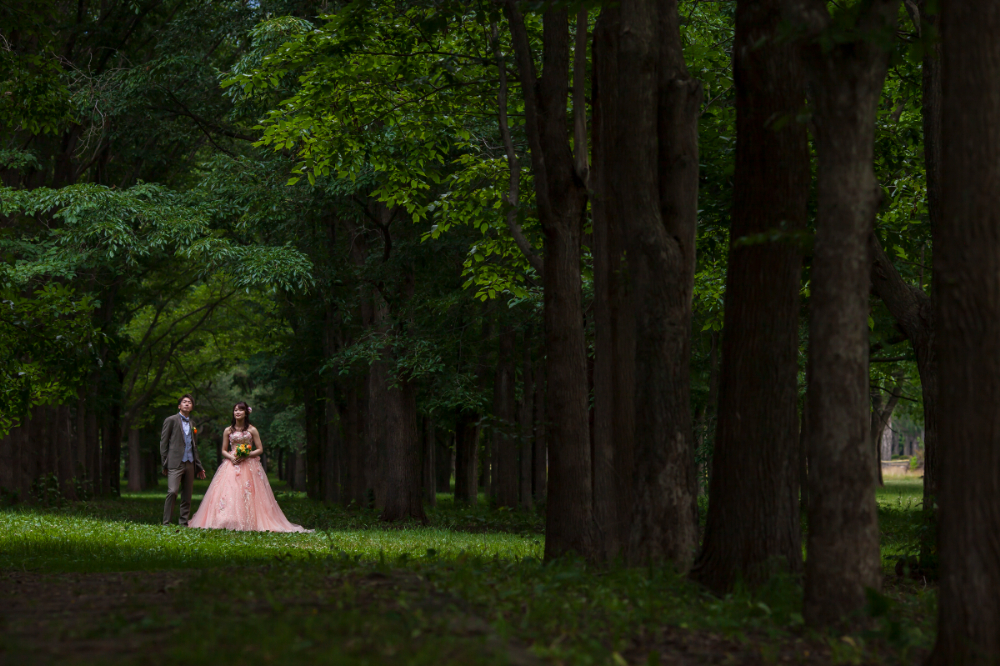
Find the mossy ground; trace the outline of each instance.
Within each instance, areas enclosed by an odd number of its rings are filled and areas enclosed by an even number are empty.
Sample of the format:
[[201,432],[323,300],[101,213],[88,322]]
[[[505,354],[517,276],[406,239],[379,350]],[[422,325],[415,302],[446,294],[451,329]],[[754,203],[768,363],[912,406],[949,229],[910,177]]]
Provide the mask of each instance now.
[[795,580],[780,577],[755,595],[739,592],[719,600],[666,569],[590,569],[577,560],[542,564],[542,519],[534,513],[456,506],[443,494],[427,525],[382,525],[375,513],[322,506],[294,493],[278,493],[288,519],[317,529],[313,534],[228,533],[159,526],[163,489],[101,502],[79,503],[59,508],[16,508],[0,511],[0,663],[161,664],[487,664],[912,663],[930,646],[934,607],[934,590],[918,581],[898,579],[892,573],[897,558],[914,552],[919,525],[920,480],[889,480],[879,496],[886,592],[873,600],[870,617],[858,618],[850,632],[818,633],[802,627],[800,588]]

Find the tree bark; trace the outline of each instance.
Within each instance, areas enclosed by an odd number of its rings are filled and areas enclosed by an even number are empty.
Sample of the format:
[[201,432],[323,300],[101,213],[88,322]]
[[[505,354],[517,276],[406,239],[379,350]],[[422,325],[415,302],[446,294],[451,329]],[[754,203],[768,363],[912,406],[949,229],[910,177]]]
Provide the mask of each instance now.
[[545,502],[547,493],[548,465],[548,454],[546,440],[546,411],[545,406],[546,384],[544,370],[544,363],[540,363],[536,366],[538,371],[535,377],[534,432],[532,452],[532,468],[533,480],[532,485],[533,497],[536,504]]
[[566,113],[569,91],[569,16],[565,9],[550,4],[543,15],[542,76],[536,76],[527,30],[515,0],[505,0],[504,9],[511,29],[525,104],[525,126],[530,148],[538,213],[546,241],[543,276],[547,391],[547,413],[550,474],[546,512],[545,558],[549,560],[574,551],[588,559],[599,559],[594,540],[586,362],[582,307],[581,242],[587,197],[586,176],[578,172],[569,143],[570,135]]
[[496,494],[497,506],[515,508],[518,503],[518,466],[517,457],[518,449],[516,432],[515,377],[514,357],[516,336],[512,327],[506,325],[501,331],[499,337],[499,351],[494,383],[494,424],[492,438],[496,462]]
[[636,304],[643,304],[635,309],[636,370],[635,393],[635,504],[626,559],[633,565],[672,562],[680,572],[689,569],[698,540],[696,489],[690,407],[689,362],[698,178],[697,122],[700,112],[701,86],[688,76],[682,58],[677,1],[630,0],[622,3],[619,72],[619,131],[615,149],[627,158],[617,171],[622,198],[622,218],[629,220],[629,271]]
[[436,431],[434,420],[429,417],[424,417],[423,441],[422,479],[424,498],[429,506],[436,506],[436,456],[437,452]]
[[634,314],[625,261],[625,228],[620,213],[622,206],[614,175],[624,155],[614,149],[619,124],[617,91],[620,12],[618,5],[603,8],[595,26],[593,53],[593,128],[592,137],[594,197],[592,201],[594,276],[595,363],[594,372],[594,496],[595,518],[605,559],[612,560],[622,554],[631,527],[633,462],[635,357]]
[[534,387],[531,358],[531,333],[530,329],[524,333],[523,339],[522,362],[522,398],[517,410],[519,430],[518,445],[517,449],[519,472],[518,486],[519,506],[524,509],[530,509],[532,505],[532,448]]
[[953,0],[941,4],[942,50],[942,145],[949,147],[941,156],[942,222],[933,230],[936,345],[941,390],[938,415],[939,441],[947,443],[947,455],[940,458],[938,551],[940,564],[937,641],[928,664],[966,666],[1000,664],[1000,435],[996,407],[1000,400],[1000,40],[1000,5],[969,0]]
[[389,387],[385,395],[386,405],[385,454],[382,469],[385,477],[382,521],[392,521],[411,518],[427,523],[421,496],[420,464],[415,391],[411,382],[398,377],[394,386]]
[[321,448],[324,444],[320,425],[324,419],[322,405],[317,398],[317,388],[308,380],[303,390],[306,446],[304,451],[306,472],[305,487],[308,498],[316,500],[322,500],[322,467]]
[[739,579],[753,588],[765,582],[777,569],[798,573],[802,568],[798,475],[798,363],[799,295],[802,259],[796,236],[806,228],[810,162],[805,126],[794,119],[805,102],[805,75],[795,46],[778,39],[781,22],[780,0],[738,0],[734,50],[737,127],[733,211],[725,298],[718,413],[705,537],[692,577],[719,595],[731,591]]
[[[924,140],[924,160],[928,210],[931,228],[937,228],[942,222],[941,183],[942,137],[942,109],[941,44],[939,40],[940,20],[936,2],[930,3],[926,0],[917,0],[918,15],[916,22],[924,48],[922,63],[922,112]],[[937,374],[934,347],[933,308],[930,303],[921,303],[921,318],[926,317],[926,335],[914,337],[923,338],[920,352],[910,338],[917,355],[924,409],[924,485],[923,504],[925,511],[930,510],[930,527],[936,532],[936,504],[940,481],[940,454],[938,450],[937,402]],[[919,287],[919,296],[925,296],[922,283]]]
[[456,452],[455,475],[455,487],[454,492],[456,502],[463,502],[475,505],[477,501],[478,461],[478,439],[475,415],[468,412],[462,412],[457,419],[455,441]]
[[[802,51],[810,80],[818,164],[818,211],[811,284],[809,420],[809,518],[804,615],[811,625],[830,625],[865,606],[867,589],[881,589],[881,568],[874,488],[875,480],[869,436],[868,302],[871,259],[868,241],[880,196],[873,169],[875,113],[888,66],[888,45],[894,34],[899,0],[873,0],[858,11],[849,38],[845,38],[843,21],[834,22],[823,0],[786,0],[789,22],[805,30],[806,38]],[[833,32],[840,36],[830,45]]]

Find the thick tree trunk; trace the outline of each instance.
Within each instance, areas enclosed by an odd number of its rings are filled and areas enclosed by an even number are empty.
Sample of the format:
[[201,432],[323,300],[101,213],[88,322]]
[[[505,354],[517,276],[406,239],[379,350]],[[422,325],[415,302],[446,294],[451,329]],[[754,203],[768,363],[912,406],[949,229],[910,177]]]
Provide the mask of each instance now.
[[518,455],[515,395],[515,361],[514,357],[516,336],[513,328],[507,326],[500,331],[498,359],[494,382],[494,425],[492,437],[496,463],[496,492],[497,506],[515,508],[518,503]]
[[459,415],[456,424],[455,446],[456,452],[454,495],[456,502],[477,503],[478,483],[478,440],[475,414],[464,412]]
[[629,220],[629,268],[636,306],[635,474],[636,498],[626,560],[633,564],[671,562],[682,572],[690,566],[698,540],[696,488],[690,406],[689,361],[698,177],[697,120],[700,112],[701,88],[685,71],[681,49],[677,1],[629,0],[622,3],[619,72],[619,133],[615,149],[627,158],[617,171],[623,207],[622,218]]
[[887,36],[895,29],[899,0],[873,0],[859,11],[854,29],[857,41],[839,42],[831,47],[824,31],[835,30],[841,35],[845,26],[833,22],[822,0],[785,0],[794,7],[789,19],[805,28],[810,39],[803,52],[811,85],[818,167],[818,211],[811,286],[809,420],[809,519],[804,614],[810,625],[829,625],[865,606],[867,589],[881,589],[881,569],[874,487],[873,451],[869,443],[868,305],[870,265],[869,238],[880,194],[873,170],[874,119],[888,64]]
[[517,408],[519,432],[517,452],[518,458],[519,475],[518,484],[519,506],[524,509],[530,509],[532,505],[532,448],[534,389],[531,358],[531,334],[529,329],[525,334],[523,339],[522,362],[522,398]]
[[543,274],[547,394],[546,404],[549,459],[549,484],[546,511],[545,559],[575,552],[589,559],[599,559],[594,538],[587,384],[580,261],[582,230],[587,198],[585,175],[577,170],[569,143],[570,136],[566,112],[569,89],[569,17],[565,9],[551,8],[543,14],[542,77],[536,77],[525,23],[514,0],[506,0],[504,7],[511,29],[525,104],[525,122],[531,153],[538,212],[545,238],[545,254]]
[[619,122],[617,93],[620,10],[618,6],[602,8],[594,31],[593,64],[593,178],[596,194],[592,202],[593,225],[595,354],[594,381],[594,495],[595,521],[598,528],[605,558],[612,560],[622,553],[631,527],[633,462],[635,357],[634,318],[625,262],[624,222],[620,215],[622,203],[615,185],[614,173],[624,155],[614,149]]
[[718,414],[706,530],[693,578],[720,595],[730,591],[739,579],[753,588],[764,582],[778,569],[800,573],[802,565],[798,487],[798,370],[799,292],[802,261],[795,234],[805,230],[809,182],[809,155],[805,126],[793,120],[805,101],[805,76],[796,48],[778,37],[781,23],[780,0],[738,0],[734,51],[737,127],[733,212],[725,302]]
[[121,419],[121,410],[119,404],[113,403],[109,411],[104,436],[104,460],[106,470],[105,487],[105,493],[116,497],[120,495],[121,466],[121,442],[122,438]]
[[138,428],[130,427],[128,431],[128,443],[129,457],[127,490],[130,492],[138,492],[144,489],[144,478],[142,466],[141,441],[141,432]]
[[386,432],[383,468],[385,493],[381,518],[384,522],[413,518],[425,523],[427,519],[423,508],[420,477],[420,444],[417,425],[416,400],[414,386],[403,378],[397,378],[386,394]]
[[941,390],[938,415],[939,439],[947,445],[947,454],[940,457],[939,523],[938,546],[940,569],[937,642],[928,663],[935,666],[1000,665],[1000,429],[996,413],[1000,398],[1000,40],[1000,5],[972,0],[953,0],[941,4],[943,103],[941,144],[948,147],[941,160],[942,218],[933,233],[936,346]]

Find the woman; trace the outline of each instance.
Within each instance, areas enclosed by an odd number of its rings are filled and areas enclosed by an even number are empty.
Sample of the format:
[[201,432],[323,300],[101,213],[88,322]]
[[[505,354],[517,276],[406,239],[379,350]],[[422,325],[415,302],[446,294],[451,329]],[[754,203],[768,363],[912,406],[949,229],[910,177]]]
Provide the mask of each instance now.
[[[250,407],[242,401],[234,405],[232,423],[223,433],[222,454],[226,459],[219,467],[197,511],[188,523],[190,527],[227,529],[243,531],[308,532],[312,531],[287,521],[276,501],[259,459],[263,452],[259,434],[256,428],[250,424]],[[237,457],[236,450],[241,444],[252,444],[253,449],[249,456],[243,458]]]

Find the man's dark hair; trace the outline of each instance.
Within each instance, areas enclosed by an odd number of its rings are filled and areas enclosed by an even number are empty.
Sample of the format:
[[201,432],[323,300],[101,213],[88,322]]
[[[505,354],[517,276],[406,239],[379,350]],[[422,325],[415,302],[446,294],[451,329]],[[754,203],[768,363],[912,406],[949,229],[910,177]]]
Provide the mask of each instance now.
[[186,393],[180,397],[177,404],[178,404],[178,407],[182,401],[186,398],[190,400],[192,403],[192,405],[196,403],[192,395],[188,393]]

